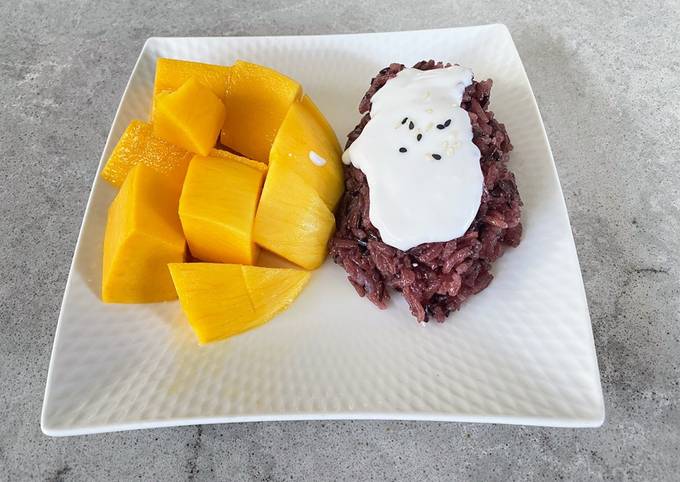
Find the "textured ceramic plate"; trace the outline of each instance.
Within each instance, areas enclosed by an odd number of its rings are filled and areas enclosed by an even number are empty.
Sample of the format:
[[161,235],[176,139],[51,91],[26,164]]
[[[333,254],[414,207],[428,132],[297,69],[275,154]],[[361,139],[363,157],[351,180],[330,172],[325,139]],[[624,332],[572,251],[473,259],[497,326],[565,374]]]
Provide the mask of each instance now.
[[422,59],[441,59],[472,67],[478,79],[494,78],[491,107],[506,126],[515,147],[511,161],[525,205],[523,216],[525,232],[521,247],[510,250],[496,265],[493,283],[442,324],[419,326],[399,299],[383,312],[355,294],[342,270],[329,261],[314,274],[311,282],[291,308],[264,326],[229,340],[199,348],[176,302],[145,305],[104,305],[99,299],[102,242],[107,209],[115,191],[97,177],[91,193],[64,296],[52,354],[42,414],[42,429],[48,435],[66,435],[175,425],[263,420],[320,419],[405,419],[488,422],[564,426],[598,426],[603,422],[604,408],[588,310],[570,225],[549,146],[530,85],[508,30],[501,25],[426,31],[332,36],[223,38],[152,38],[146,42],[124,94],[102,156],[105,160],[130,120],[149,118],[155,60],[161,56],[229,65],[239,58],[271,66],[300,81],[342,137],[358,122],[357,105],[375,72],[392,62],[411,64]]

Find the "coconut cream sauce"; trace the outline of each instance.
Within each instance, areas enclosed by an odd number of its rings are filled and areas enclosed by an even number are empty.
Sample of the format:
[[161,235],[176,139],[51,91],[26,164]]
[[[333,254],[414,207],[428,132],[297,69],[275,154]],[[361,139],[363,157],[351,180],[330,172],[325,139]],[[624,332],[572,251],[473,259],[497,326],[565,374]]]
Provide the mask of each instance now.
[[366,175],[370,191],[369,217],[385,243],[404,251],[423,243],[447,241],[462,236],[475,218],[480,204],[483,187],[483,176],[480,165],[480,150],[474,145],[471,123],[467,112],[460,106],[465,88],[472,83],[472,72],[458,65],[445,68],[423,71],[411,68],[402,70],[372,96],[371,118],[361,134],[343,154],[343,162],[354,165]]

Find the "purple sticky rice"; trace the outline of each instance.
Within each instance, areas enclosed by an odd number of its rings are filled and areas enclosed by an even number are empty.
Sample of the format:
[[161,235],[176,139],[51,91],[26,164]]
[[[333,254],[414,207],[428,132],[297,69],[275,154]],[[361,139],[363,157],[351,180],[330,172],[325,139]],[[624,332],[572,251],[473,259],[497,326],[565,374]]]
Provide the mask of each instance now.
[[[466,299],[487,287],[493,278],[490,272],[491,264],[502,255],[506,247],[518,247],[522,236],[521,209],[522,204],[513,173],[506,168],[512,146],[504,125],[498,122],[488,109],[492,80],[474,81],[465,90],[461,105],[469,114],[473,131],[473,141],[481,153],[480,163],[484,178],[484,186],[479,212],[463,237],[444,242],[428,243],[403,251],[383,243],[379,233],[369,220],[369,189],[364,173],[352,166],[345,166],[344,173],[346,191],[336,213],[337,230],[330,242],[330,253],[335,262],[346,270],[350,282],[360,296],[365,296],[380,308],[385,308],[390,298],[390,290],[401,292],[417,320],[423,322],[432,317],[439,322],[444,321],[451,311],[457,310]],[[359,105],[359,112],[364,115],[360,122],[348,135],[347,148],[359,136],[370,118],[371,97],[403,68],[403,64],[391,64],[377,74]],[[427,70],[445,67],[442,63],[431,60],[418,62],[413,68]]]

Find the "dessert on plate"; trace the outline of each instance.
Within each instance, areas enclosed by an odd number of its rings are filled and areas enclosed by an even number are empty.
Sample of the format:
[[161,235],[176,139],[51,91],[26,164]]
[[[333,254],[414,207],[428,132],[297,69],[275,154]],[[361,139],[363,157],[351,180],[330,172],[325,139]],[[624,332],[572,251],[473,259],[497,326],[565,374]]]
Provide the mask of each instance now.
[[521,237],[520,200],[513,174],[506,168],[512,146],[504,126],[488,108],[492,80],[477,82],[468,68],[426,60],[409,69],[395,63],[379,72],[360,104],[361,123],[351,132],[343,155],[331,126],[297,81],[266,67],[239,60],[230,67],[170,59],[158,59],[150,120],[132,120],[117,144],[100,175],[118,190],[109,210],[103,249],[102,300],[109,303],[144,303],[178,299],[200,343],[224,339],[263,324],[291,304],[330,251],[335,262],[343,266],[358,293],[384,309],[393,290],[401,292],[418,321],[441,320],[492,281],[491,266],[507,247],[518,245]]
[[492,280],[491,267],[507,248],[518,246],[522,237],[521,201],[513,173],[507,167],[512,146],[504,125],[497,120],[489,107],[492,80],[476,81],[470,69],[431,60],[418,62],[410,69],[401,64],[391,64],[377,74],[359,105],[362,120],[350,133],[343,156],[345,192],[336,214],[337,230],[330,242],[330,254],[346,271],[350,282],[360,296],[365,296],[381,309],[386,307],[392,290],[402,293],[417,321],[425,322],[432,318],[442,322],[467,299],[486,288]]
[[131,121],[102,170],[101,176],[118,190],[109,210],[103,248],[101,299],[108,303],[147,303],[178,299],[199,342],[205,343],[230,337],[265,323],[295,300],[310,278],[310,271],[319,267],[327,256],[328,241],[336,226],[333,212],[343,192],[341,149],[332,128],[298,82],[268,67],[243,61],[227,66],[161,58],[157,61],[151,119]]

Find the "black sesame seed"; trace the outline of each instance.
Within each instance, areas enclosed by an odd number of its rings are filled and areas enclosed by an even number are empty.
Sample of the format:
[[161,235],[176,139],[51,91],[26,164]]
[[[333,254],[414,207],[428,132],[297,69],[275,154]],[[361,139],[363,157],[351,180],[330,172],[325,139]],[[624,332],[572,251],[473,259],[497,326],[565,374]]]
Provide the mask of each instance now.
[[441,159],[441,155],[437,154],[432,154],[432,156],[435,160],[439,160]]
[[451,119],[447,119],[445,123],[444,122],[444,127],[448,127],[451,123]]
[[399,152],[403,153],[407,152],[407,149],[405,147],[401,147],[400,149],[399,147]]
[[408,117],[405,117],[401,122],[402,125],[405,124],[408,119]]
[[414,123],[411,121],[409,124],[409,128],[410,130],[414,129]]
[[436,128],[441,130],[445,128],[446,127],[442,124],[437,124]]
[[422,138],[422,134],[419,133],[417,136],[417,141],[420,141]]

